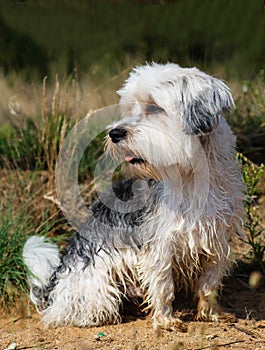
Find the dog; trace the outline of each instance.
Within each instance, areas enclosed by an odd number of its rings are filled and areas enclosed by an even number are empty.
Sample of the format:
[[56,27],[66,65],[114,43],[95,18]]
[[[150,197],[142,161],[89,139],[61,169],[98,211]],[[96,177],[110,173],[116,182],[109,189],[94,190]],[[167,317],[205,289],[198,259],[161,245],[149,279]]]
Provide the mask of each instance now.
[[[106,153],[112,157],[126,162],[130,169],[130,177],[115,184],[91,205],[89,217],[66,248],[64,255],[60,257],[57,246],[43,237],[33,236],[28,239],[23,250],[24,261],[31,272],[29,279],[31,299],[43,316],[44,323],[48,326],[70,325],[81,326],[96,326],[121,322],[120,310],[124,299],[133,296],[141,296],[147,310],[151,310],[153,329],[174,329],[180,325],[180,320],[175,317],[172,305],[177,289],[182,288],[192,291],[197,302],[196,320],[216,321],[223,315],[217,300],[223,279],[231,269],[230,245],[233,238],[240,235],[243,215],[244,188],[239,166],[236,160],[235,137],[223,115],[235,106],[229,88],[221,81],[194,68],[182,68],[176,64],[169,63],[164,65],[153,63],[134,68],[128,79],[119,91],[121,119],[109,125],[106,140]],[[113,207],[113,198],[117,199],[117,206]]]

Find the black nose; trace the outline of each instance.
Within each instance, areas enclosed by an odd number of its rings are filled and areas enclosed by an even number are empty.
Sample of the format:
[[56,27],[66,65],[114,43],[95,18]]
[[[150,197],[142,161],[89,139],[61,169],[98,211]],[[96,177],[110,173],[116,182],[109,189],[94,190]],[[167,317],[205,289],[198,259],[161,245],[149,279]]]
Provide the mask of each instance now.
[[127,130],[120,128],[114,128],[116,129],[112,129],[109,133],[109,135],[113,143],[118,143],[121,139],[125,137],[127,133]]

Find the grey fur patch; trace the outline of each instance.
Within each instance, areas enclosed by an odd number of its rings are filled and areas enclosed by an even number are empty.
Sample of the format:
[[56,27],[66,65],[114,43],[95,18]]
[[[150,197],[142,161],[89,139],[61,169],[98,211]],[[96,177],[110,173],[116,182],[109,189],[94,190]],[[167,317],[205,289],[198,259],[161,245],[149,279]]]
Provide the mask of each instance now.
[[[90,264],[95,265],[95,257],[102,251],[110,255],[114,249],[117,253],[120,247],[130,247],[133,249],[140,249],[145,242],[143,234],[141,230],[141,226],[148,218],[153,216],[155,212],[156,202],[152,191],[147,195],[145,205],[140,209],[127,213],[112,210],[99,200],[95,201],[89,209],[91,215],[76,234],[70,241],[61,259],[61,262],[57,269],[50,278],[48,285],[43,288],[36,288],[32,290],[35,297],[39,299],[39,305],[40,309],[44,309],[54,302],[50,297],[51,292],[58,282],[61,274],[75,270],[77,264],[82,264],[84,270]],[[112,190],[107,190],[104,196],[113,198],[112,191],[124,204],[134,196],[132,189],[135,179],[127,179],[114,184]],[[156,182],[150,179],[149,184],[151,189],[155,186]]]
[[198,135],[209,134],[218,125],[220,116],[224,113],[228,113],[234,104],[229,88],[219,80],[214,78],[210,78],[209,88],[206,89],[197,96],[189,98],[186,97],[190,95],[187,92],[188,88],[188,83],[186,79],[183,79],[182,104],[183,104],[183,114],[184,132],[191,135],[193,134]]

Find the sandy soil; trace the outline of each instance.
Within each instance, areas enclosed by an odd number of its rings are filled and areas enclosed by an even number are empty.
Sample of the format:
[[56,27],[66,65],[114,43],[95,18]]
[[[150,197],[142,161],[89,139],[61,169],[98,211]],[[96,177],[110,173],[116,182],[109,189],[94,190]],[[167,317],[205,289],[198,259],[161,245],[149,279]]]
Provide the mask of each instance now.
[[42,326],[40,315],[23,310],[23,315],[18,313],[11,316],[2,315],[0,322],[0,349],[14,349],[18,350],[27,349],[90,350],[99,349],[132,350],[149,349],[178,350],[229,349],[265,349],[265,294],[264,285],[252,290],[248,285],[250,271],[242,266],[238,272],[226,280],[221,299],[223,310],[231,315],[225,322],[215,323],[194,322],[194,305],[191,297],[180,293],[176,295],[175,309],[176,316],[180,317],[187,327],[187,332],[162,331],[158,334],[154,332],[151,326],[149,315],[142,315],[131,303],[125,306],[123,312],[123,323],[119,325],[114,325],[92,328],[62,327],[54,329],[46,329]]

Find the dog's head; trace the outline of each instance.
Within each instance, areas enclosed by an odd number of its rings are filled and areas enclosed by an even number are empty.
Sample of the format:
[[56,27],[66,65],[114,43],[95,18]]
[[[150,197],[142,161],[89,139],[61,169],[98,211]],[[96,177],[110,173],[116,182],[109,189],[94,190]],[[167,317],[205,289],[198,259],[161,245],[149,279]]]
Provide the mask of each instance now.
[[229,89],[223,82],[204,73],[195,68],[182,68],[175,64],[154,64],[137,67],[133,70],[119,93],[122,119],[110,126],[107,141],[107,148],[114,156],[118,155],[131,164],[139,171],[151,177],[155,173],[176,164],[181,168],[189,167],[192,158],[198,157],[201,148],[201,139],[207,135],[213,134],[218,127],[223,114],[229,112],[230,108],[234,106],[233,100]]

